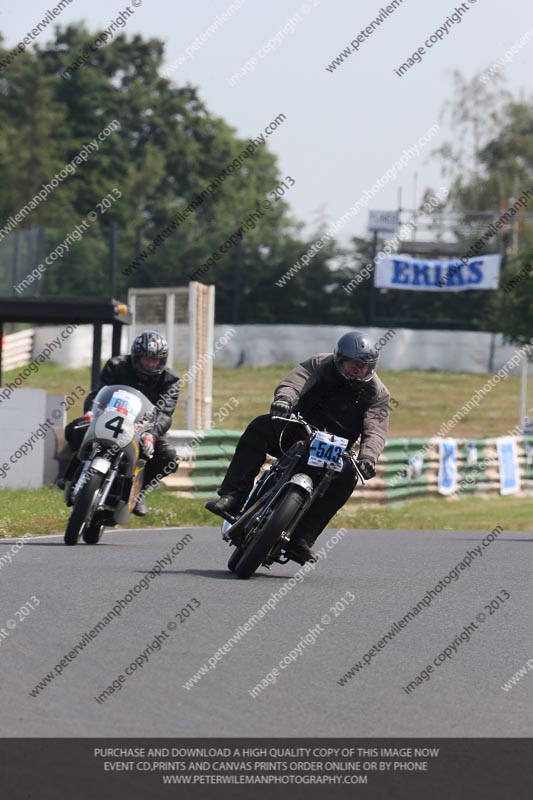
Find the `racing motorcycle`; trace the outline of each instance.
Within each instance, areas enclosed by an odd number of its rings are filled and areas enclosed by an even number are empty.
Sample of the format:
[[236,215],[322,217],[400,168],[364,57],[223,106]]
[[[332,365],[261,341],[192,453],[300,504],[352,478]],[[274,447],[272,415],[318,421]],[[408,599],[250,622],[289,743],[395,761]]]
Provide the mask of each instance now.
[[[276,417],[289,425],[293,423],[299,425],[298,439],[283,453],[282,439],[287,426],[283,430],[280,436],[280,448],[283,454],[256,483],[248,497],[242,511],[236,518],[226,513],[222,528],[222,538],[235,548],[228,562],[228,569],[242,579],[249,579],[261,565],[269,568],[275,562],[284,564],[291,560],[286,553],[291,537],[303,515],[312,512],[311,507],[317,498],[322,496],[342,469],[344,460],[351,457],[346,451],[348,440],[321,430],[307,423],[300,414],[292,414],[288,417]],[[356,463],[352,462],[362,486],[365,481]]]
[[77,456],[81,463],[73,479],[65,485],[65,501],[72,509],[64,537],[65,545],[76,545],[81,535],[85,544],[98,544],[106,526],[126,525],[143,485],[144,468],[147,462],[143,455],[140,440],[142,434],[151,430],[156,408],[141,392],[130,387],[121,385],[102,387],[95,398],[92,409],[93,417],[87,428]]

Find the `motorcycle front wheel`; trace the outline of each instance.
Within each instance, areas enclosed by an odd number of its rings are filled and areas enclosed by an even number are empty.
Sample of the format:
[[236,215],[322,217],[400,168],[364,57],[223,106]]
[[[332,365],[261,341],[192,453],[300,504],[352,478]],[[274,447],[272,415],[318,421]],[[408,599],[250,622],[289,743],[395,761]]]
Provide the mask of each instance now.
[[243,555],[243,551],[241,547],[237,546],[234,550],[228,561],[227,566],[230,571],[234,572],[237,565]]
[[92,545],[97,544],[100,540],[103,534],[105,525],[101,521],[94,519],[92,523],[84,528],[82,533],[83,541],[87,544]]
[[252,576],[257,569],[267,557],[269,552],[289,525],[308,497],[307,491],[291,483],[288,489],[284,492],[272,510],[263,528],[243,550],[243,554],[233,570],[240,579],[247,579]]
[[98,504],[99,495],[104,478],[102,474],[92,474],[79,491],[76,498],[71,515],[68,522],[64,538],[65,545],[76,545],[80,537],[86,528],[90,529],[92,520]]

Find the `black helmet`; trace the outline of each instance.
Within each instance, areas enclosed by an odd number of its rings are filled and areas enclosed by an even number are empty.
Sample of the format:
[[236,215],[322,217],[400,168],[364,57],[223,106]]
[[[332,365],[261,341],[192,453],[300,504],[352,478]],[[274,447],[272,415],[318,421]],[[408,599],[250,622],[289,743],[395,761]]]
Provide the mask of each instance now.
[[[133,367],[139,376],[146,379],[158,377],[163,371],[167,362],[168,352],[167,340],[156,331],[152,330],[147,330],[139,334],[134,340],[131,347],[131,355]],[[155,363],[151,366],[141,363],[144,358],[152,359]]]
[[334,354],[335,365],[344,379],[354,384],[365,383],[372,379],[378,359],[378,351],[372,339],[364,332],[357,330],[342,335],[335,345]]

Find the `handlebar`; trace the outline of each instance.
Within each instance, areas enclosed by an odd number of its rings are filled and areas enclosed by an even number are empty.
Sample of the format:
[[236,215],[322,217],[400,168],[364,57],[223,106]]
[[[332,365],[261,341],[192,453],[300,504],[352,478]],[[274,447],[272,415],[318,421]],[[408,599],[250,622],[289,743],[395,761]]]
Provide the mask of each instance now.
[[[309,436],[311,435],[319,430],[318,428],[306,422],[306,421],[299,413],[295,414],[291,413],[288,417],[283,417],[275,415],[271,419],[277,419],[286,422],[292,422],[297,423],[304,427]],[[361,472],[358,466],[356,458],[351,458],[357,476],[362,486],[366,485],[366,481]]]
[[306,422],[305,420],[299,413],[295,414],[291,413],[288,417],[277,416],[275,415],[271,418],[281,420],[285,422],[293,422],[297,423],[301,425],[305,428],[307,433],[310,435],[319,429],[315,427]]

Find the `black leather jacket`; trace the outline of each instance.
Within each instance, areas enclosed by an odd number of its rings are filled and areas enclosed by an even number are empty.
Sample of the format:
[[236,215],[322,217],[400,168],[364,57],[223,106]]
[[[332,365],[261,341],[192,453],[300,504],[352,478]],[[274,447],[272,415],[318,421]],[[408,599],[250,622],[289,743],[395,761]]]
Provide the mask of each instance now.
[[141,380],[132,365],[131,355],[114,357],[107,361],[99,377],[96,389],[87,395],[84,402],[84,413],[91,409],[94,398],[100,389],[106,386],[117,384],[129,386],[142,392],[158,409],[155,418],[153,433],[158,438],[164,435],[171,426],[172,416],[175,409],[179,394],[179,379],[170,368],[165,368],[160,376],[155,380]]

